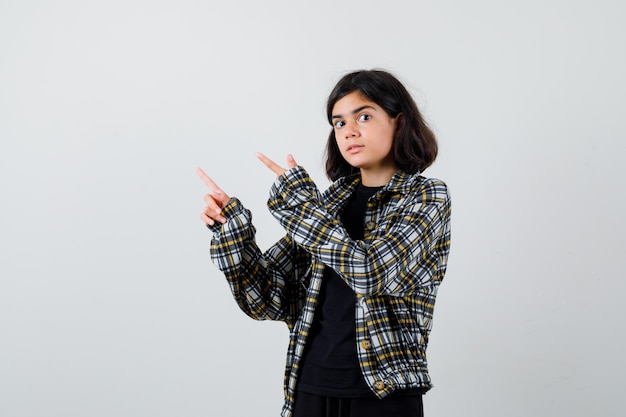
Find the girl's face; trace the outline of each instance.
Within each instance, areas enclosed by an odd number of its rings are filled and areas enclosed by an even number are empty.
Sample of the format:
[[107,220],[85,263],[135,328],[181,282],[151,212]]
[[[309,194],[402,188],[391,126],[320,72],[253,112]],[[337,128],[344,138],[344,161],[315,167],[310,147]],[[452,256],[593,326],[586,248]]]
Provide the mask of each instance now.
[[[367,99],[361,94],[355,91],[346,95],[335,103],[332,110],[332,119],[336,141],[343,158],[352,166],[360,169],[364,185],[384,185],[397,170],[391,151],[396,130],[398,117],[392,118],[377,104]],[[382,184],[366,184],[365,177],[387,178]]]

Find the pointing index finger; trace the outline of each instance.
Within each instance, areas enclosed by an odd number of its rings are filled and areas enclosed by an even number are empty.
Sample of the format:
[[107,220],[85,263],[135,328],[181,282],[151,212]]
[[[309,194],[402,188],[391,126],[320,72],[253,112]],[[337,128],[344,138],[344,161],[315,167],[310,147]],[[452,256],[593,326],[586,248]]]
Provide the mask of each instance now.
[[285,169],[280,166],[270,159],[261,153],[257,151],[256,155],[259,160],[263,163],[272,171],[277,175],[279,176],[285,172]]
[[221,192],[221,190],[217,185],[202,169],[198,167],[196,171],[198,175],[209,189],[213,193],[217,192]]

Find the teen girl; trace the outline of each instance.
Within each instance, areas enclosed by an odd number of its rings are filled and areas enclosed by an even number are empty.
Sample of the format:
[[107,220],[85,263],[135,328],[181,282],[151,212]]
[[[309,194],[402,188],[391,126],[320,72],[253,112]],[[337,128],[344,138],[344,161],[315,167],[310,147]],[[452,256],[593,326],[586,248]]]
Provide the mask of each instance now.
[[230,197],[198,168],[198,173],[211,191],[204,198],[207,206],[200,217],[213,233],[211,252],[213,261],[225,275],[239,307],[252,318],[285,321],[291,331],[285,374],[285,400],[282,417],[413,417],[422,415],[422,396],[431,386],[425,353],[431,328],[436,293],[445,273],[450,244],[450,201],[446,185],[438,180],[425,178],[419,174],[433,162],[437,154],[437,144],[409,93],[395,77],[384,71],[358,71],[344,76],[333,89],[327,103],[327,117],[332,127],[327,144],[326,173],[334,183],[324,192],[320,192],[305,170],[289,154],[286,169],[261,154],[256,156],[278,176],[271,188],[268,206],[272,214],[286,230],[286,235],[263,254],[257,246],[250,213],[237,198]]

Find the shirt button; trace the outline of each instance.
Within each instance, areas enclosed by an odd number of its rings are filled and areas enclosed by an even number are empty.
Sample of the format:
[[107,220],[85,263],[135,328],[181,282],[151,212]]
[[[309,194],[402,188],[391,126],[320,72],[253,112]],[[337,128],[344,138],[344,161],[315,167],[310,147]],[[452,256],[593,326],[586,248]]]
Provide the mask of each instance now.
[[360,295],[357,296],[358,304],[361,308],[362,307],[365,305],[366,301],[364,296]]
[[367,230],[370,231],[374,230],[376,227],[376,223],[372,221],[367,221],[365,225]]
[[365,339],[367,340],[362,340],[360,344],[363,349],[367,350],[371,348],[371,344],[370,340]]
[[385,383],[382,381],[376,381],[374,384],[374,388],[379,391],[381,391],[385,389]]

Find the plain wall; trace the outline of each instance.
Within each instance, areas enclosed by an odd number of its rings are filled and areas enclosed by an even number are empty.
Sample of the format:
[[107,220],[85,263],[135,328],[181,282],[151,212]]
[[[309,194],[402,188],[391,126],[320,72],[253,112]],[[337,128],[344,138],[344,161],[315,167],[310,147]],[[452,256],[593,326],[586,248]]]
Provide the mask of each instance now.
[[626,73],[624,3],[617,1],[327,1],[76,1],[0,0],[0,417],[167,416],[277,416],[282,404],[282,377],[288,334],[284,324],[252,321],[237,309],[222,275],[211,263],[208,248],[211,235],[199,219],[206,188],[193,172],[198,165],[253,211],[260,246],[266,248],[284,233],[264,207],[274,176],[253,155],[260,150],[281,163],[290,151],[323,189],[328,185],[323,172],[323,149],[329,128],[324,115],[325,100],[336,80],[348,70],[381,67],[396,73],[410,89],[440,141],[440,157],[424,174],[447,181],[453,197],[453,240],[448,273],[440,290],[429,351],[430,369],[435,388],[425,396],[426,416],[624,416],[625,324],[623,251],[626,247],[624,180]]

